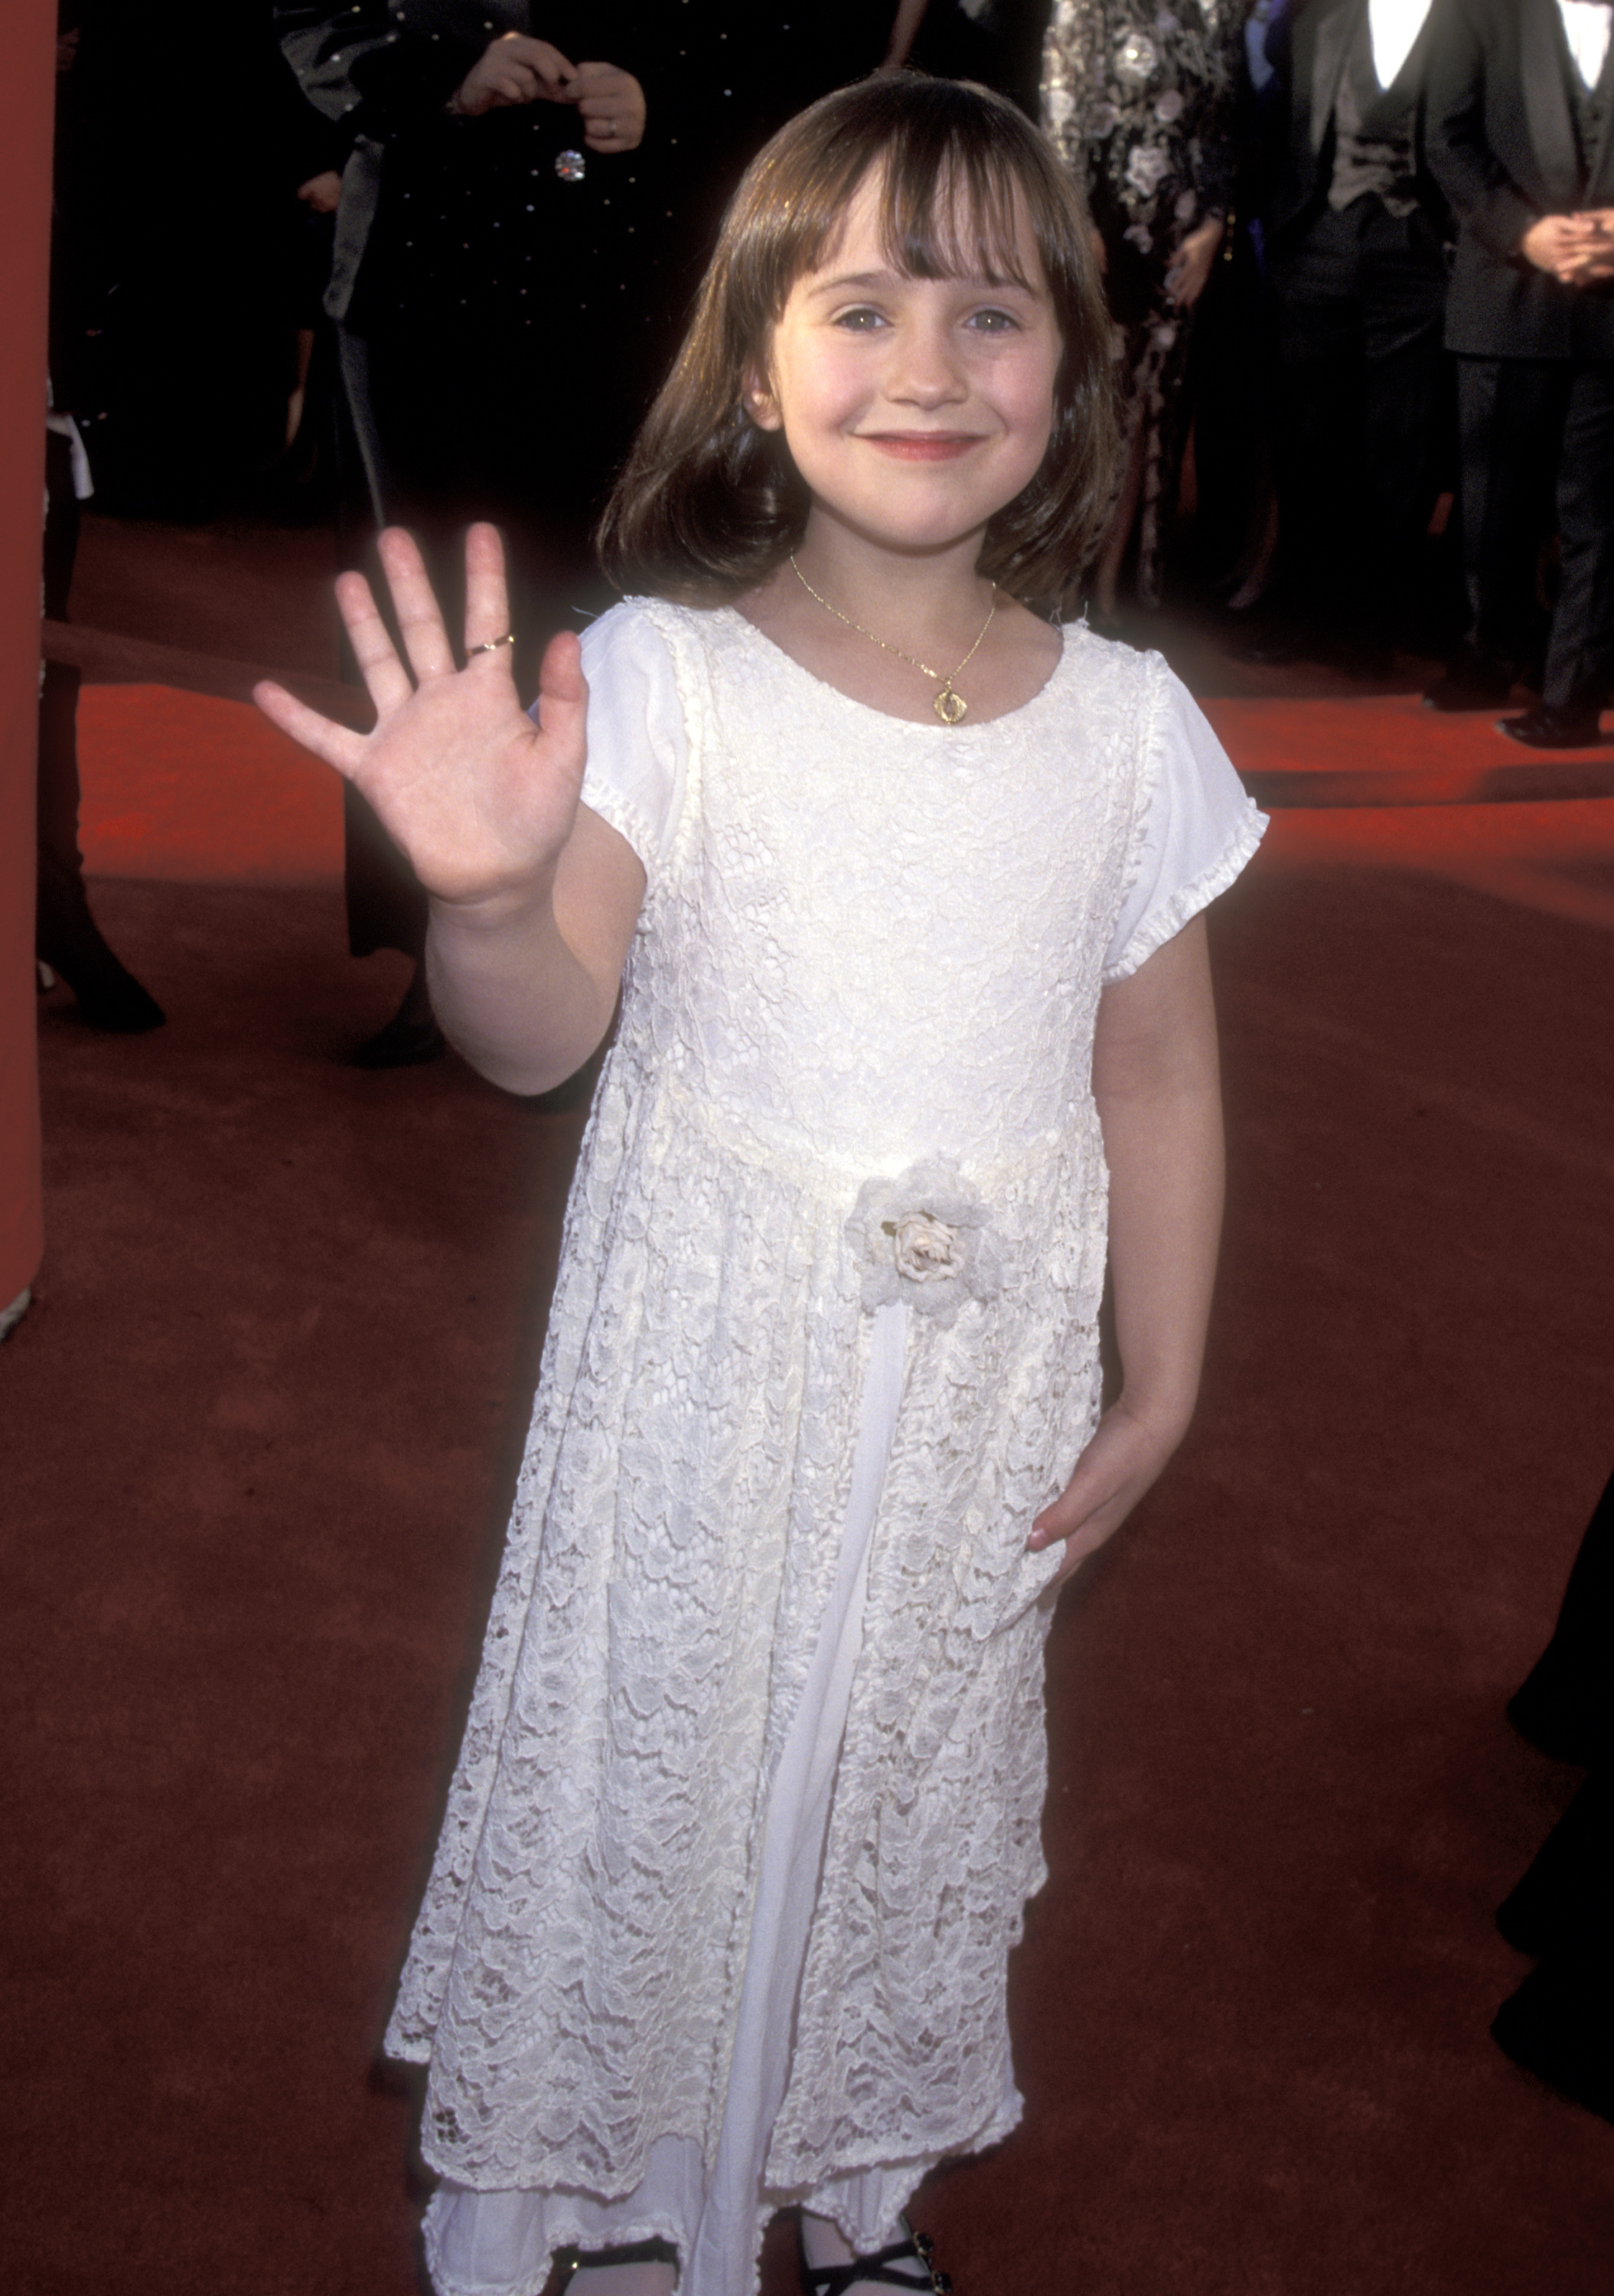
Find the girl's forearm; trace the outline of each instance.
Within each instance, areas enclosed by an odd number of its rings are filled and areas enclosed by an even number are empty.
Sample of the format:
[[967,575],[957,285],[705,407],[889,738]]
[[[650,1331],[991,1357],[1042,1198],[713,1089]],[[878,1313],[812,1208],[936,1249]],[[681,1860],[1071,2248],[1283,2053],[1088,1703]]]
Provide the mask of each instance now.
[[446,1033],[471,1065],[508,1091],[533,1095],[551,1088],[575,1072],[597,1048],[611,1025],[624,964],[645,893],[645,870],[631,847],[594,813],[582,807],[557,865],[526,885],[486,903],[431,902],[426,965],[434,1009]]
[[614,1010],[615,986],[607,990],[569,946],[556,920],[552,895],[545,890],[510,914],[490,916],[436,902],[432,903],[425,959],[433,1011],[448,1038],[472,1067],[506,1090],[528,1095],[548,1090],[580,1068],[605,1036]]

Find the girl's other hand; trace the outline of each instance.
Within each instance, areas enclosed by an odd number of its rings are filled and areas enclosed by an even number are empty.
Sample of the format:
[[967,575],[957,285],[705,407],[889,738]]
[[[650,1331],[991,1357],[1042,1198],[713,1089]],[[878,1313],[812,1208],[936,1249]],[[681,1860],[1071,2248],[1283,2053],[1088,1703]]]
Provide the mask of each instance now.
[[546,41],[507,31],[490,43],[450,101],[449,109],[463,117],[479,117],[494,108],[512,108],[537,101],[569,102],[574,98],[574,68],[559,50]]
[[1039,1552],[1061,1538],[1066,1546],[1066,1558],[1050,1585],[1061,1587],[1087,1557],[1109,1539],[1163,1471],[1184,1434],[1188,1419],[1181,1413],[1135,1411],[1123,1395],[1104,1414],[1062,1494],[1036,1518],[1027,1547]]
[[583,62],[577,67],[570,91],[571,98],[578,103],[584,128],[584,143],[592,150],[602,152],[626,152],[636,148],[643,136],[647,107],[641,85],[631,74],[608,62]]
[[466,537],[466,668],[458,669],[420,552],[407,532],[389,528],[378,545],[409,662],[400,660],[364,576],[347,573],[336,584],[340,609],[377,714],[374,730],[363,736],[324,718],[270,682],[255,687],[254,700],[276,726],[353,782],[408,856],[430,896],[461,910],[495,913],[521,906],[553,872],[575,824],[584,769],[586,693],[576,636],[562,632],[550,642],[540,673],[538,726],[521,709],[512,675],[510,646],[476,652],[509,631],[503,547],[496,528],[472,525]]
[[1188,309],[1195,305],[1208,285],[1225,230],[1225,218],[1213,215],[1186,235],[1180,243],[1164,276],[1167,292],[1179,308]]

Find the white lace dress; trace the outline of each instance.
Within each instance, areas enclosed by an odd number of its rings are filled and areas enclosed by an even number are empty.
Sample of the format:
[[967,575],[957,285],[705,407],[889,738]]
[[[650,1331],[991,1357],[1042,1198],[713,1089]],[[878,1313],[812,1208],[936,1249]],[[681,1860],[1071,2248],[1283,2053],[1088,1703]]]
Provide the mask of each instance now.
[[605,616],[585,640],[592,700],[586,800],[644,859],[649,889],[571,1201],[532,1430],[461,1760],[388,2042],[394,2054],[430,2062],[423,2149],[445,2179],[426,2224],[432,2276],[454,2296],[537,2296],[555,2246],[664,2237],[678,2247],[686,2296],[750,2296],[767,2214],[805,2198],[869,2249],[937,2158],[999,2139],[1018,2118],[1004,2004],[1006,1961],[1042,1867],[1044,1587],[1061,1555],[1023,1551],[1030,1519],[1062,1486],[1095,1421],[1107,1179],[1089,1080],[1097,999],[1233,880],[1261,826],[1196,708],[1161,662],[1073,630],[1044,691],[1005,718],[954,728],[892,720],[815,680],[735,613],[635,601]]

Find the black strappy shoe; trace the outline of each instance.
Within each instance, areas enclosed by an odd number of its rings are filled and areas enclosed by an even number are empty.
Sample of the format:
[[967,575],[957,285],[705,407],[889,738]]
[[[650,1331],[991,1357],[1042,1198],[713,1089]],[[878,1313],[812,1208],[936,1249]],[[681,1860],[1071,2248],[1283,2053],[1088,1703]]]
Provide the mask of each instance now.
[[677,2250],[661,2239],[653,2238],[639,2243],[590,2251],[568,2251],[560,2252],[555,2260],[566,2276],[561,2287],[569,2291],[578,2274],[587,2267],[664,2261],[676,2267],[678,2260]]
[[[843,2265],[815,2267],[807,2259],[804,2235],[798,2226],[802,2296],[842,2296],[860,2280],[909,2292],[907,2295],[931,2296],[950,2296],[952,2284],[949,2276],[938,2268],[933,2260],[933,2244],[927,2234],[914,2233],[905,2215],[900,2219],[908,2238]],[[889,2268],[897,2259],[916,2258],[928,2276],[928,2282]]]

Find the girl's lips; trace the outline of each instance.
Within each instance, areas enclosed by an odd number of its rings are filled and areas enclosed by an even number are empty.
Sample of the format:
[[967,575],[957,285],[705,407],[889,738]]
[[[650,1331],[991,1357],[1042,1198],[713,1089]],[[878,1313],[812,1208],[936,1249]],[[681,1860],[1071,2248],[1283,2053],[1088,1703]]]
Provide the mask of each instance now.
[[935,462],[957,459],[982,442],[981,434],[938,433],[914,433],[859,434],[865,442],[896,459],[922,462]]

